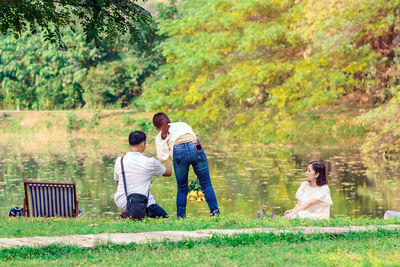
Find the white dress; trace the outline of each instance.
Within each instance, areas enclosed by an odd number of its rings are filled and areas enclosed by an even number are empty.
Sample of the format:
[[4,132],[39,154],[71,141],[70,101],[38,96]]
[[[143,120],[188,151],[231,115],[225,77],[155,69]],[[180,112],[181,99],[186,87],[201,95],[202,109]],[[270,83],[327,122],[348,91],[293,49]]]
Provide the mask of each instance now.
[[300,202],[300,206],[312,200],[313,199],[317,199],[321,201],[321,202],[312,206],[305,210],[299,212],[291,218],[299,218],[322,219],[329,219],[330,215],[330,207],[333,203],[331,198],[330,191],[328,185],[313,187],[310,186],[310,182],[304,181],[300,186],[296,193],[296,197]]

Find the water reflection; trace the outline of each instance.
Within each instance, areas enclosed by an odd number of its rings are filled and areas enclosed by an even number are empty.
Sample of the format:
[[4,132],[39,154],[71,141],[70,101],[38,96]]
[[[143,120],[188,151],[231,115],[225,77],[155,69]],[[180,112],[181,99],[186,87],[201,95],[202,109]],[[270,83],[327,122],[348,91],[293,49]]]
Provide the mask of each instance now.
[[[322,160],[327,166],[329,184],[334,204],[331,211],[332,216],[352,216],[368,215],[381,217],[385,209],[400,210],[399,189],[400,191],[399,172],[392,169],[386,171],[364,160],[357,150],[330,148],[304,149],[300,152],[293,149],[260,145],[247,145],[204,142],[204,146],[208,156],[212,180],[222,213],[242,214],[255,217],[254,212],[263,207],[280,215],[285,210],[292,207],[296,203],[295,192],[304,179],[305,165],[311,160]],[[23,206],[23,180],[29,178],[34,180],[65,182],[76,181],[80,206],[85,209],[85,216],[99,216],[116,217],[119,213],[113,201],[116,186],[113,180],[113,171],[115,158],[123,154],[127,148],[122,142],[116,144],[113,149],[102,149],[102,143],[96,140],[70,139],[64,149],[60,150],[48,148],[47,151],[26,151],[18,148],[15,143],[0,142],[0,217],[6,216],[9,209],[14,206]],[[176,184],[173,177],[169,178],[156,178],[151,189],[158,203],[163,206],[170,215],[175,215],[175,206]],[[208,215],[207,203],[188,202],[188,216]],[[148,156],[154,155],[154,145],[150,144],[146,152]],[[194,180],[195,176],[191,170],[188,181]]]

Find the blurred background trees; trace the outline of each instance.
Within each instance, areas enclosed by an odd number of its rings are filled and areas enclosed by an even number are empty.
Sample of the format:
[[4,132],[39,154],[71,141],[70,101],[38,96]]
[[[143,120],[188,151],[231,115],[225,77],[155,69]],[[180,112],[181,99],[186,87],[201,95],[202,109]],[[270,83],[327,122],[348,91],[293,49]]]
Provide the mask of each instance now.
[[[152,21],[135,21],[135,40],[123,30],[112,33],[114,42],[105,41],[99,48],[94,41],[88,43],[88,32],[84,25],[79,24],[72,30],[65,26],[60,29],[64,48],[46,41],[46,30],[34,35],[29,31],[22,31],[18,39],[3,30],[0,41],[0,109],[73,109],[85,107],[110,108],[130,107],[141,110],[170,112],[176,118],[187,120],[198,128],[221,130],[229,137],[266,142],[286,142],[299,140],[299,136],[309,136],[316,132],[325,132],[329,135],[361,135],[367,129],[376,133],[379,127],[373,121],[391,122],[391,113],[399,110],[397,97],[400,87],[400,4],[398,0],[299,0],[260,1],[248,0],[193,0],[174,1],[159,5]],[[380,141],[398,139],[399,135],[388,124],[386,128],[390,137]],[[370,114],[357,118],[369,110]]]
[[160,20],[160,32],[169,36],[160,46],[167,61],[155,72],[155,76],[147,85],[144,95],[145,105],[150,109],[172,110],[190,118],[195,123],[202,126],[223,127],[228,124],[233,130],[231,135],[252,136],[260,136],[263,142],[292,139],[291,132],[314,111],[342,104],[354,107],[370,108],[384,103],[397,92],[399,83],[399,1],[381,1],[353,0],[344,2],[327,0],[301,1],[235,1],[219,0],[211,2],[187,0],[179,7],[177,19]]
[[[84,27],[79,25],[73,30],[66,28],[61,30],[64,48],[50,42],[45,39],[41,31],[34,35],[29,31],[23,32],[17,39],[11,34],[0,36],[0,108],[24,110],[29,109],[71,109],[80,108],[86,105],[90,107],[114,108],[127,107],[142,91],[142,84],[164,60],[161,52],[155,48],[164,37],[156,32],[156,23],[137,23],[138,33],[133,42],[129,34],[122,34],[112,42],[104,42],[101,47],[96,47],[95,42],[88,42]],[[171,16],[170,12],[175,8],[171,5],[164,7],[160,6],[159,16]]]

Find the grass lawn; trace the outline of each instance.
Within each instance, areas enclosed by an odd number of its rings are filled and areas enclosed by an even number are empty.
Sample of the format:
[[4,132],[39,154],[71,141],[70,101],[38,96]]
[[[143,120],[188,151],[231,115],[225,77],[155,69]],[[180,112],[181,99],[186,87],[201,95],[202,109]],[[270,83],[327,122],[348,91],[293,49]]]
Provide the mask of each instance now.
[[154,220],[148,219],[139,222],[135,221],[120,219],[109,219],[95,218],[91,219],[81,218],[25,218],[21,217],[17,218],[8,218],[0,220],[0,237],[58,236],[76,234],[113,233],[124,233],[175,230],[184,230],[188,231],[200,229],[235,229],[246,228],[267,227],[282,228],[302,226],[340,226],[357,225],[361,226],[370,225],[400,224],[400,219],[396,219],[386,220],[366,217],[356,218],[333,218],[329,220],[314,220],[296,219],[288,220],[281,217],[275,217],[272,219],[261,219],[249,218],[242,216],[228,216],[230,215],[217,218],[207,217],[190,218],[182,220],[178,220],[174,218]]
[[51,246],[38,248],[28,248],[6,249],[0,250],[0,265],[4,266],[37,265],[59,265],[134,266],[190,266],[194,265],[205,266],[310,266],[400,266],[400,230],[379,230],[375,232],[350,233],[342,234],[320,234],[306,235],[301,233],[295,234],[242,234],[230,237],[224,236],[215,236],[209,239],[196,241],[188,240],[177,242],[166,241],[157,243],[139,245],[135,244],[123,245],[107,244],[91,249],[84,249],[70,246],[64,247]]

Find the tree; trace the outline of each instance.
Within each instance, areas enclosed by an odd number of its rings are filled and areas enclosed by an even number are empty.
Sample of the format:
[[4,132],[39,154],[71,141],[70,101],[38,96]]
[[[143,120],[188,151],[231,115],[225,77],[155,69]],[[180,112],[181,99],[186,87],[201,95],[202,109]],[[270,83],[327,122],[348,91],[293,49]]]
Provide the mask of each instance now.
[[[90,108],[97,107],[124,107],[135,102],[142,91],[142,86],[144,82],[165,60],[157,46],[167,36],[158,34],[153,26],[143,23],[136,24],[140,35],[136,41],[129,43],[130,38],[129,34],[119,37],[113,42],[107,43],[97,50],[93,43],[86,43],[84,29],[78,24],[73,33],[69,27],[60,29],[63,37],[63,43],[68,49],[60,50],[58,46],[42,39],[40,30],[34,35],[28,31],[23,32],[16,41],[11,34],[5,35],[0,35],[0,109],[19,109],[23,110],[32,109],[72,109],[86,106]],[[175,0],[166,5],[160,3],[158,17],[172,19],[176,11]]]
[[138,0],[0,0],[0,30],[2,34],[13,33],[15,38],[19,38],[22,32],[29,29],[32,34],[37,33],[39,28],[43,33],[45,39],[54,42],[58,42],[61,47],[65,47],[62,40],[62,35],[61,28],[69,28],[73,31],[78,24],[82,25],[86,38],[87,43],[94,41],[96,47],[102,46],[105,41],[113,41],[119,36],[129,32],[132,41],[139,37],[139,29],[138,24],[143,23],[148,25],[152,25],[152,18],[149,12],[137,4]]
[[392,61],[400,30],[398,0],[275,0],[267,1],[245,0],[187,0],[178,6],[177,20],[161,19],[159,23],[159,33],[169,36],[160,46],[166,61],[147,82],[143,97],[147,109],[174,112],[200,127],[229,128],[230,136],[239,136],[253,140],[257,138],[265,142],[290,140],[309,112],[316,111],[339,102],[342,97],[353,92],[359,92],[371,98],[387,86],[387,71]]
[[[142,84],[147,76],[151,75],[161,61],[159,53],[148,50],[148,46],[153,47],[154,40],[145,36],[153,34],[152,32],[145,34],[148,29],[141,29],[141,34],[144,34],[148,44],[145,48],[136,50],[131,49],[139,45],[128,44],[129,35],[119,39],[112,44],[108,44],[97,50],[93,43],[86,44],[82,27],[78,26],[73,34],[70,29],[62,29],[63,40],[67,49],[61,50],[55,45],[41,39],[40,34],[33,35],[29,32],[23,33],[17,41],[10,35],[0,37],[0,109],[18,109],[22,110],[33,109],[69,109],[80,108],[87,104],[90,108],[96,105],[103,107],[123,107],[129,105],[141,92]],[[95,94],[98,90],[102,94]]]

